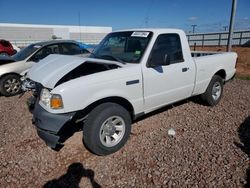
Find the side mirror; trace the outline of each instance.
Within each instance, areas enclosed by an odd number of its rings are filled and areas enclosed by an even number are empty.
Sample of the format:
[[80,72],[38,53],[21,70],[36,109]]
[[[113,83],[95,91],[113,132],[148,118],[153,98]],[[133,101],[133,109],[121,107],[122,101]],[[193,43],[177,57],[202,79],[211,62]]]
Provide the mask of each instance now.
[[147,66],[148,67],[149,67],[153,68],[159,66],[166,66],[170,64],[169,58],[167,57],[170,57],[166,54],[154,53],[150,56]]

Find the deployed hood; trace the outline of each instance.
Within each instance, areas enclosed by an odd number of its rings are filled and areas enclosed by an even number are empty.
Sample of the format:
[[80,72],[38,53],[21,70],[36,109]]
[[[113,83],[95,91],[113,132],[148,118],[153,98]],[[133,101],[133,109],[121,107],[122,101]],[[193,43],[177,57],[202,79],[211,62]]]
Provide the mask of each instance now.
[[124,65],[118,62],[100,59],[90,58],[79,57],[75,56],[63,55],[57,55],[53,54],[48,56],[39,62],[32,66],[27,75],[27,77],[36,82],[40,83],[44,86],[48,88],[54,88],[54,87],[57,83],[62,78],[68,73],[77,67],[87,62],[92,62],[96,63],[112,65],[116,65],[120,67],[124,66]]
[[10,63],[15,62],[15,59],[13,57],[9,56],[0,56],[0,66],[6,64]]

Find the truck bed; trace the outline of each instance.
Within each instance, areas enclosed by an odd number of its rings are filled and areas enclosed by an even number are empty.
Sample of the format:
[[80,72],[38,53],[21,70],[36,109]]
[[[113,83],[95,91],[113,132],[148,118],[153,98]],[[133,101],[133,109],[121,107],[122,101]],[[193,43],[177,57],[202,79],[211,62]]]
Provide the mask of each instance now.
[[191,54],[196,65],[196,72],[197,70],[196,77],[196,85],[193,94],[195,95],[199,94],[204,93],[212,77],[216,72],[221,71],[225,73],[225,76],[224,81],[231,79],[234,75],[236,71],[235,67],[236,63],[237,54],[233,52],[214,52],[198,51],[194,51],[196,52],[191,52]]
[[191,51],[191,56],[194,57],[198,57],[211,55],[223,53],[224,52],[220,52],[208,51]]

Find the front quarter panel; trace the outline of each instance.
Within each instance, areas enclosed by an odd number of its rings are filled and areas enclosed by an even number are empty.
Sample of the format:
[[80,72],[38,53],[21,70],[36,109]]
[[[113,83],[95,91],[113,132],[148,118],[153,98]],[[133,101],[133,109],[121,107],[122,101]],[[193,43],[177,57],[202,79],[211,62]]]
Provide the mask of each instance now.
[[[141,69],[140,65],[133,65],[128,67],[115,69],[86,76],[75,79],[62,84],[53,89],[50,93],[60,94],[63,100],[64,106],[63,110],[53,110],[49,109],[50,112],[55,113],[64,113],[82,110],[92,103],[104,98],[111,97],[121,97],[128,100],[134,108],[135,113],[143,112],[143,105],[142,80]],[[136,83],[130,84],[129,80],[130,81],[136,81]]]
[[26,70],[25,61],[20,61],[18,62],[14,62],[2,65],[0,65],[0,76],[4,75],[5,74],[11,73],[15,73],[19,74],[25,70]]

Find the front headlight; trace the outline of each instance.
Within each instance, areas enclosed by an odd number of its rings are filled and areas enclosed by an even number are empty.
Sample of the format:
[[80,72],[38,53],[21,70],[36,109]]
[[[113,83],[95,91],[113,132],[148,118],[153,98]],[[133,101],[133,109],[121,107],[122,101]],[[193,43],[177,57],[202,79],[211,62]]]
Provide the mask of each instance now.
[[43,89],[42,89],[40,97],[40,101],[46,106],[51,108],[52,109],[62,109],[63,107],[63,102],[61,96],[58,94],[51,94],[49,90],[45,88]]
[[51,97],[53,95],[51,95],[49,90],[45,88],[41,90],[40,99],[40,100],[45,106],[50,107],[50,103]]

